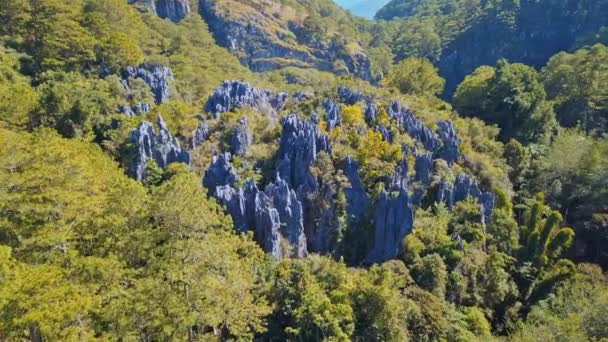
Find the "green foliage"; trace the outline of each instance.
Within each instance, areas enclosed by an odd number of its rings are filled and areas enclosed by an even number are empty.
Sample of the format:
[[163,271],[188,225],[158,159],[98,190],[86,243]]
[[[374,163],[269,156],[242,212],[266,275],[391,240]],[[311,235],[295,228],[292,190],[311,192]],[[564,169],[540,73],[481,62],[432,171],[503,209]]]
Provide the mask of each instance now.
[[579,124],[587,131],[597,129],[605,133],[608,129],[608,122],[606,118],[608,111],[608,69],[605,62],[608,57],[608,47],[599,44],[587,49],[582,49],[572,54],[560,53],[552,57],[542,71],[541,76],[550,100],[554,101],[558,120],[564,127],[573,127]]
[[357,153],[358,159],[361,165],[364,181],[369,187],[381,180],[386,180],[391,175],[399,161],[402,159],[402,152],[400,146],[391,144],[383,140],[380,133],[368,130],[362,140]]
[[30,120],[29,115],[36,109],[38,102],[38,93],[31,87],[29,79],[23,75],[19,73],[20,65],[18,58],[21,57],[15,52],[0,46],[0,127],[11,129],[23,129],[27,128]]
[[432,293],[440,298],[444,297],[446,289],[448,275],[447,274],[446,266],[441,257],[437,254],[430,254],[417,260],[412,270],[412,275],[418,286]]
[[550,290],[555,284],[572,275],[575,267],[571,261],[564,259],[559,259],[563,251],[571,246],[574,238],[574,231],[570,228],[560,226],[563,219],[559,212],[551,210],[545,206],[544,195],[539,194],[536,201],[526,216],[526,224],[520,228],[520,236],[522,247],[519,253],[519,262],[522,266],[523,278],[520,285],[523,300],[529,303],[533,303],[547,295]]
[[481,67],[463,81],[456,91],[454,102],[455,109],[462,114],[469,116],[476,116],[491,124],[497,124],[501,129],[500,138],[504,141],[514,138],[527,143],[536,142],[547,142],[556,124],[552,107],[545,101],[546,94],[537,72],[531,67],[521,64],[509,64],[504,60],[500,60],[495,71],[487,67]]
[[395,65],[388,76],[386,84],[397,89],[403,94],[410,94],[430,97],[442,93],[446,81],[438,75],[437,70],[428,60],[424,59],[411,57]]
[[44,82],[38,87],[40,94],[40,110],[32,114],[32,125],[36,127],[41,126],[54,128],[62,135],[66,137],[74,137],[93,138],[94,130],[109,124],[111,115],[116,112],[118,104],[118,92],[111,84],[104,80],[93,78],[86,78],[76,73],[52,72],[44,75]]
[[568,212],[568,222],[573,225],[579,236],[587,245],[584,254],[590,256],[595,261],[604,261],[605,259],[601,257],[604,244],[597,241],[605,241],[607,237],[600,228],[606,223],[606,216],[601,207],[608,197],[606,190],[606,172],[608,144],[606,138],[600,139],[595,139],[576,129],[562,131],[545,153],[534,163],[535,175],[529,187],[533,191],[545,190],[549,203],[553,206]]

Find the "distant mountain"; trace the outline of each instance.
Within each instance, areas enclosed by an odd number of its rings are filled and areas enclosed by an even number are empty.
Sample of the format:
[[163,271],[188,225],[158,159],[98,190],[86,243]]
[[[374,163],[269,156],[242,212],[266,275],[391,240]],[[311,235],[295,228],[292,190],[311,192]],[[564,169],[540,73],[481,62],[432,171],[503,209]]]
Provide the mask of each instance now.
[[379,10],[387,4],[391,0],[335,0],[339,5],[346,9],[350,10],[353,14],[370,19],[372,19]]

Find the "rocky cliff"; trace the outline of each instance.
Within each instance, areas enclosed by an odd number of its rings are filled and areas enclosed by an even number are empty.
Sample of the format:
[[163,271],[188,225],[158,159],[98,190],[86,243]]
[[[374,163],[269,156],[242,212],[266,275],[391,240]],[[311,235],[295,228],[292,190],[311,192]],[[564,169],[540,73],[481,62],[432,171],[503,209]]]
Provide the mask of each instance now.
[[[433,130],[417,118],[414,112],[396,100],[386,107],[389,116],[397,123],[397,129],[411,136],[416,146],[404,148],[405,157],[395,170],[387,187],[373,201],[361,179],[359,164],[355,158],[349,156],[338,165],[348,184],[342,189],[328,185],[329,179],[318,178],[310,171],[321,152],[333,155],[329,136],[317,126],[319,116],[310,112],[311,120],[295,114],[285,116],[281,122],[281,133],[275,158],[274,181],[265,185],[263,192],[255,181],[240,182],[237,170],[231,164],[233,155],[243,155],[253,142],[247,119],[242,118],[232,133],[228,152],[214,157],[203,179],[203,183],[226,209],[239,231],[253,231],[259,243],[276,258],[304,256],[308,252],[335,255],[340,247],[341,222],[351,226],[372,223],[374,231],[373,242],[362,261],[373,263],[382,262],[397,257],[401,252],[402,239],[413,230],[415,211],[420,206],[435,202],[444,202],[450,208],[456,203],[471,196],[478,201],[484,222],[490,219],[494,206],[494,194],[482,190],[475,178],[463,173],[455,176],[453,182],[442,179],[437,187],[431,180],[437,178],[435,164],[441,161],[450,171],[462,158],[457,129],[451,121],[440,121]],[[218,117],[224,112],[246,107],[264,115],[280,116],[287,97],[286,93],[277,94],[237,81],[226,81],[209,98],[206,109],[213,116]],[[328,131],[341,124],[341,105],[360,104],[365,109],[368,122],[372,123],[379,110],[378,101],[359,92],[342,87],[335,96],[318,102],[324,108]],[[345,222],[337,218],[341,215],[337,202],[340,190],[345,194]],[[393,133],[385,127],[376,127],[388,141]],[[197,135],[209,134],[202,120]],[[326,199],[330,207],[320,207],[319,199]],[[305,101],[312,99],[311,95],[303,96],[293,95]],[[408,160],[413,160],[414,165],[408,166]]]
[[170,20],[177,23],[184,19],[191,11],[191,8],[189,0],[129,0],[129,3],[137,6],[142,11],[148,11],[162,18]]
[[[309,13],[311,6],[301,6],[297,1],[290,3],[267,0],[253,2],[245,0],[200,0],[200,14],[205,19],[219,44],[227,48],[239,57],[242,63],[248,66],[251,70],[259,72],[289,67],[312,68],[337,74],[351,74],[363,79],[372,80],[371,61],[360,44],[355,38],[348,38],[338,32],[328,32],[322,37],[317,37],[319,31],[311,27],[313,13]],[[333,20],[331,16],[323,19]],[[340,10],[334,7],[335,12]]]
[[182,148],[180,143],[170,132],[166,124],[160,115],[157,122],[159,129],[157,134],[154,127],[150,122],[144,121],[132,132],[131,139],[135,152],[135,156],[132,161],[130,172],[133,177],[138,180],[144,180],[147,176],[147,168],[149,161],[153,161],[160,167],[164,169],[171,163],[183,163],[190,166],[190,155],[186,150]]

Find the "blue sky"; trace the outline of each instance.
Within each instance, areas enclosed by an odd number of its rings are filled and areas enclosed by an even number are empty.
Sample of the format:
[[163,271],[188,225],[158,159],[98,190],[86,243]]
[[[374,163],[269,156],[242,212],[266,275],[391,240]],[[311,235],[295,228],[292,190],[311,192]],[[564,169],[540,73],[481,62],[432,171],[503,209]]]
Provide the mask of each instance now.
[[372,18],[377,11],[387,3],[390,1],[388,0],[333,0],[341,6],[350,10],[357,15],[369,18]]

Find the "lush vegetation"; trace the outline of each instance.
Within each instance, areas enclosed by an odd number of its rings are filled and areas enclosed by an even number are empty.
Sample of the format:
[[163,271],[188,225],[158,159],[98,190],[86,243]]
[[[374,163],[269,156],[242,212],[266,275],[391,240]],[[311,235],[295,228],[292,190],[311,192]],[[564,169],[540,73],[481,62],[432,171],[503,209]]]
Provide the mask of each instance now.
[[521,62],[540,69],[552,55],[562,51],[573,51],[579,48],[596,43],[608,43],[607,26],[608,2],[603,0],[590,1],[516,0],[393,0],[377,13],[378,19],[390,20],[384,39],[392,48],[399,59],[413,56],[429,58],[438,64],[441,74],[447,81],[446,98],[451,97],[458,83],[466,76],[482,65],[494,65],[499,58],[506,58],[513,62]]
[[[566,35],[564,51],[606,37],[600,27],[605,1],[481,1],[393,1],[377,16],[395,21],[370,22],[351,16],[328,1],[281,0],[282,5],[310,14],[303,23],[308,38],[366,50],[381,81],[375,85],[350,77],[292,66],[264,73],[251,73],[236,57],[216,44],[205,21],[194,12],[178,24],[139,11],[121,0],[13,0],[0,7],[0,341],[216,340],[387,341],[600,341],[608,339],[608,247],[608,48],[600,44],[554,55],[541,69],[535,56],[530,67],[520,52],[504,37],[515,22],[546,18],[550,26],[535,29],[549,32],[545,41],[532,34],[540,52],[552,51],[553,29],[572,22],[582,24]],[[317,127],[329,137],[334,151],[319,154],[309,172],[323,182],[309,197],[318,212],[336,205],[329,220],[337,229],[337,253],[276,261],[264,253],[252,234],[236,232],[231,218],[200,183],[212,156],[230,148],[231,138],[243,118],[247,118],[253,135],[249,151],[232,161],[238,175],[266,184],[272,179],[279,134],[279,117],[292,112],[308,118],[312,112],[324,114],[323,99],[334,95],[343,84],[380,99],[377,117],[366,121],[363,102],[341,107],[342,125],[332,130],[322,114]],[[462,157],[453,167],[439,159],[429,186],[434,189],[462,171],[472,175],[496,195],[496,208],[487,222],[472,196],[449,209],[442,203],[424,203],[416,210],[413,231],[401,242],[403,254],[383,264],[368,265],[365,253],[373,242],[372,218],[352,224],[345,215],[346,189],[350,185],[343,172],[344,159],[350,155],[360,164],[363,188],[375,202],[408,151],[426,152],[387,112],[390,99],[398,99],[430,128],[447,119],[456,124]],[[149,178],[139,183],[126,175],[132,152],[131,131],[144,120],[153,121],[161,113],[173,135],[186,147],[210,92],[225,79],[242,79],[261,87],[311,93],[315,97],[299,102],[288,101],[285,111],[269,117],[250,109],[239,109],[216,118],[206,117],[210,136],[192,151],[192,167],[174,163],[164,170],[152,164]],[[175,73],[170,99],[141,115],[126,117],[118,108],[155,100],[144,81],[132,79],[126,88],[120,74],[124,68],[144,63],[168,65]],[[493,44],[503,44],[489,62],[484,53],[454,74],[469,73],[455,90],[453,104],[438,99],[446,84],[443,54],[466,45],[464,37],[475,37],[486,45],[467,52],[483,50]],[[378,127],[390,133],[391,139],[384,138]]]

